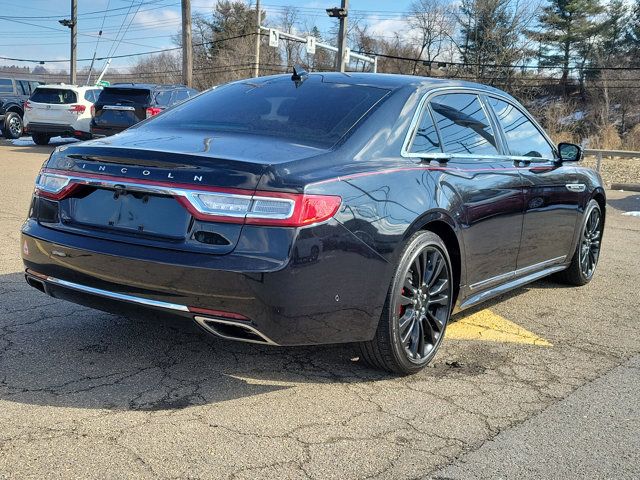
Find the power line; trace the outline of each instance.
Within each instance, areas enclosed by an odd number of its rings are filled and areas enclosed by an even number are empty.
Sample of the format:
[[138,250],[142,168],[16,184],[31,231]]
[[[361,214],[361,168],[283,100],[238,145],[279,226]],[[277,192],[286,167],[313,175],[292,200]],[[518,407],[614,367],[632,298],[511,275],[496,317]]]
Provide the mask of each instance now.
[[[96,60],[105,60],[109,58],[115,59],[132,57],[144,55],[149,55],[166,52],[179,50],[183,47],[174,47],[172,48],[168,48],[151,51],[126,54],[103,57],[97,57]],[[49,60],[37,59],[31,59],[19,58],[0,56],[0,59],[11,61],[33,63],[62,63],[69,62],[69,59],[53,59]],[[222,39],[220,39],[193,44],[194,47],[199,46],[204,46],[223,42],[234,39],[242,38],[254,35],[256,35],[255,31],[250,33],[242,34]],[[83,61],[91,61],[92,58],[77,59],[78,62]]]

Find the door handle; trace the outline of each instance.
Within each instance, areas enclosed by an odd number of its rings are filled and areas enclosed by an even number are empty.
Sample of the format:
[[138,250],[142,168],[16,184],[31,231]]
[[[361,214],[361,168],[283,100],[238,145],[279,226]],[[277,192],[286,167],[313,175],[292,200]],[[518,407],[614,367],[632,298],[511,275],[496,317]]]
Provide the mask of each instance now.
[[576,183],[570,183],[572,184],[567,184],[565,185],[568,190],[574,192],[584,192],[586,188],[586,184]]

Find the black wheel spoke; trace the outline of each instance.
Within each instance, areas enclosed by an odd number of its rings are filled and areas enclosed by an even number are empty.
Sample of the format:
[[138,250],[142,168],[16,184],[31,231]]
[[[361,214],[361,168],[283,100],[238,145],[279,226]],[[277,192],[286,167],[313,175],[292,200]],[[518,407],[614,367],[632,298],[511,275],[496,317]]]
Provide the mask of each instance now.
[[594,272],[597,262],[600,248],[601,228],[601,213],[597,207],[591,210],[585,222],[583,237],[579,252],[580,265],[583,275],[590,277]]
[[428,306],[435,305],[447,306],[449,299],[448,295],[443,294],[436,297],[431,297],[428,301]]
[[447,288],[448,288],[448,284],[449,282],[447,278],[443,278],[445,279],[442,279],[431,288],[430,287],[429,294],[431,296],[437,296]]

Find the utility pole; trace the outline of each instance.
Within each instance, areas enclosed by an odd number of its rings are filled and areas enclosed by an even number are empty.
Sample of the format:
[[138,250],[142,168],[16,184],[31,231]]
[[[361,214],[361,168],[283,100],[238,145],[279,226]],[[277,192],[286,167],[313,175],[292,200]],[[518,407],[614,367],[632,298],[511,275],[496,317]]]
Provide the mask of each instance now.
[[254,66],[253,77],[258,77],[259,75],[260,49],[261,31],[260,29],[261,19],[260,0],[256,0],[256,28],[255,51]]
[[193,55],[191,19],[191,0],[182,0],[182,81],[186,86],[191,87],[193,82],[192,78],[193,70]]
[[334,18],[338,18],[340,22],[338,38],[338,52],[336,57],[335,68],[336,71],[344,72],[346,67],[345,62],[345,49],[347,46],[347,27],[348,5],[348,0],[342,0],[340,8],[336,7],[330,9],[326,9],[328,16]]
[[71,63],[70,68],[70,83],[75,86],[76,82],[76,70],[77,48],[77,0],[71,0],[71,55],[70,59]]
[[62,25],[71,29],[71,44],[70,67],[70,84],[76,84],[76,60],[77,38],[77,0],[71,0],[71,19],[63,19],[57,21]]

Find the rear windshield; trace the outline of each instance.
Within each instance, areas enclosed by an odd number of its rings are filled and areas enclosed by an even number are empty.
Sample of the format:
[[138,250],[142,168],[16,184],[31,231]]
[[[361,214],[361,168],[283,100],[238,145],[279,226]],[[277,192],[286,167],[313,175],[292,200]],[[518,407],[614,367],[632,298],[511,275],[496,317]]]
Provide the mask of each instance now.
[[321,76],[310,76],[305,82],[298,86],[288,78],[280,78],[265,82],[242,81],[217,88],[176,107],[151,122],[150,125],[218,132],[246,133],[291,139],[325,148],[332,146],[349,131],[363,115],[387,94],[388,90],[373,87],[332,83],[324,83]]
[[100,94],[98,101],[98,103],[104,104],[125,103],[142,104],[146,105],[149,103],[150,95],[150,90],[146,89],[109,88],[104,88]]
[[77,102],[77,97],[75,92],[67,89],[51,88],[46,88],[38,87],[32,95],[30,100],[36,103],[57,104],[71,104]]

